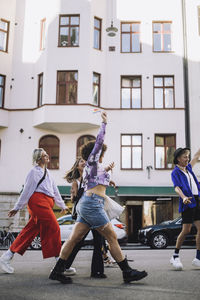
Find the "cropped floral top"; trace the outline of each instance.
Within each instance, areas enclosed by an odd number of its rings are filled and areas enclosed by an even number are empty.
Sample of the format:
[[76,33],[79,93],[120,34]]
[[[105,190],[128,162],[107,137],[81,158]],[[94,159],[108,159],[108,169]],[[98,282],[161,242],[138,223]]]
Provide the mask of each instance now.
[[98,185],[101,185],[108,186],[110,181],[110,175],[106,170],[99,166],[99,160],[102,150],[102,148],[104,140],[105,133],[106,123],[102,122],[99,132],[97,136],[95,144],[93,149],[89,156],[84,169],[83,178],[83,182],[84,190],[86,191]]

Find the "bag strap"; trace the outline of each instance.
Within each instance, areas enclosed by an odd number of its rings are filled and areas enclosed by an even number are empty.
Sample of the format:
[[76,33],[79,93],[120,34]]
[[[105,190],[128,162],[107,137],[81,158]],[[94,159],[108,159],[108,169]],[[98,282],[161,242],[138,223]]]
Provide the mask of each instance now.
[[38,186],[42,183],[42,181],[45,179],[47,170],[45,167],[44,175],[43,176],[38,183],[36,187],[37,190]]
[[83,177],[81,177],[80,184],[79,183],[79,188],[82,188],[83,181]]

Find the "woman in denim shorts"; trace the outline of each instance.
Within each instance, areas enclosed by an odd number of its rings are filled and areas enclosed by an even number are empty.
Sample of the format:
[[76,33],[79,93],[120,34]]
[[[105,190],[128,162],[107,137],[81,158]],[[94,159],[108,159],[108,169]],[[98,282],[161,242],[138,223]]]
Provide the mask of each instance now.
[[[72,212],[72,218],[76,220],[77,218],[77,205],[84,191],[82,186],[83,176],[83,172],[86,162],[80,157],[78,157],[72,168],[67,172],[64,178],[70,183],[72,183],[71,192],[71,200],[74,205]],[[97,230],[91,230],[93,237],[93,246],[94,246],[92,258],[91,269],[91,277],[98,278],[108,278],[104,273],[104,265],[102,253],[103,242],[103,238]],[[84,241],[87,236],[87,234],[83,237],[82,241],[77,244],[68,258],[66,262],[66,268],[65,273],[70,276],[71,275],[70,271],[76,270],[71,266],[78,252],[84,244]]]
[[106,238],[109,244],[111,254],[116,261],[122,271],[124,282],[137,281],[147,276],[147,272],[133,269],[129,266],[127,260],[124,256],[118,243],[117,237],[106,213],[104,209],[104,199],[106,195],[106,188],[109,184],[110,178],[108,171],[114,167],[114,163],[112,163],[106,168],[100,167],[99,162],[101,165],[107,146],[103,144],[104,140],[105,132],[107,121],[107,116],[104,111],[101,116],[102,118],[102,123],[97,137],[95,142],[91,141],[81,147],[81,156],[86,162],[86,164],[83,176],[84,186],[84,194],[79,201],[77,208],[78,217],[77,218],[77,222],[70,237],[63,245],[61,250],[60,257],[54,268],[51,272],[49,278],[53,280],[57,280],[63,283],[68,283],[70,282],[63,273],[66,261],[75,246],[83,237],[87,233],[89,229],[95,229]]

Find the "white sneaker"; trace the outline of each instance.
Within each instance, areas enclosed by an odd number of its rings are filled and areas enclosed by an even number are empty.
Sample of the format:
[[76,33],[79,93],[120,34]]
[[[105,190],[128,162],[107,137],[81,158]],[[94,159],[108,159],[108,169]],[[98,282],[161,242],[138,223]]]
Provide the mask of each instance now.
[[193,265],[196,267],[200,267],[200,260],[196,258],[194,258],[192,262],[192,266]]
[[183,268],[183,266],[181,262],[179,257],[174,258],[173,255],[170,260],[170,262],[176,270],[182,270]]
[[68,276],[69,274],[71,276],[76,274],[76,269],[71,267],[69,269],[65,269],[64,274]]
[[107,260],[104,260],[104,267],[114,268],[119,266],[117,264],[116,262],[111,260],[111,259],[108,258]]
[[7,257],[4,253],[0,258],[0,265],[3,271],[7,273],[14,273],[14,269],[10,264],[11,258]]

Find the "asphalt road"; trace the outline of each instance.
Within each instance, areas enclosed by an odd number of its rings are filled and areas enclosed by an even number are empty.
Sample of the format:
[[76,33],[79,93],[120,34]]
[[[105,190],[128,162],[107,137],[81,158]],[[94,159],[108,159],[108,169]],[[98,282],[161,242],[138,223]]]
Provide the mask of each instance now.
[[[125,243],[127,244],[122,244],[121,247],[124,250],[149,250],[150,248],[150,246],[147,246],[140,243]],[[196,248],[195,244],[185,244],[181,247],[184,249],[194,249]],[[91,245],[86,245],[82,247],[82,250],[93,250],[93,246]],[[0,245],[0,251],[5,251],[9,248]],[[171,246],[168,246],[167,249],[163,249],[163,250],[174,249],[175,247],[175,245]],[[29,246],[28,250],[32,250]]]
[[184,271],[174,271],[168,261],[173,253],[173,249],[158,250],[137,249],[133,250],[123,250],[129,259],[134,259],[134,262],[130,263],[133,268],[144,269],[150,274],[144,279],[136,283],[126,284],[123,283],[121,271],[117,268],[105,268],[105,273],[108,279],[90,279],[90,266],[92,250],[81,250],[75,260],[74,265],[77,269],[77,275],[73,276],[73,284],[65,285],[49,280],[48,275],[55,262],[54,258],[43,260],[42,258],[41,251],[27,251],[23,257],[16,254],[12,263],[15,269],[15,274],[6,274],[1,271],[0,276],[0,300],[51,300],[70,299],[77,300],[81,299],[94,300],[109,300],[124,300],[128,299],[141,300],[195,300],[200,299],[200,269],[194,269],[191,262],[195,255],[195,249],[183,249],[180,254],[184,267]]

